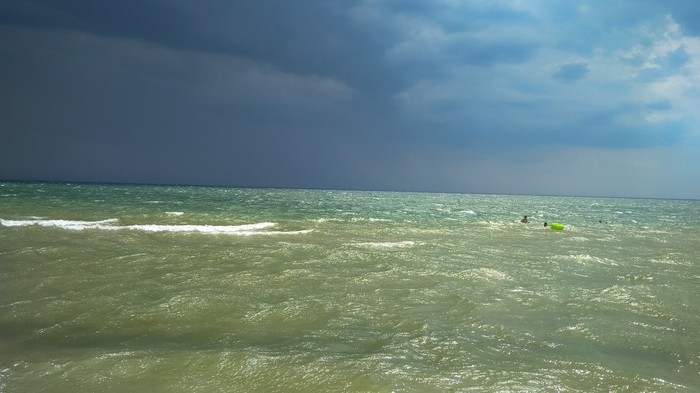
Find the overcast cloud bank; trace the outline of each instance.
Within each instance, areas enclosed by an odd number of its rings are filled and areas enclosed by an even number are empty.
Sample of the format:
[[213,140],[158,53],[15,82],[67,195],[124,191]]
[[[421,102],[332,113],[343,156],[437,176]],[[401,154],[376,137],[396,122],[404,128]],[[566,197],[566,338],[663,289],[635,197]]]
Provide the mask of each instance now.
[[0,115],[0,179],[102,181],[273,187],[294,187],[500,193],[700,198],[700,114],[700,7],[694,1],[613,1],[560,2],[556,1],[498,2],[466,1],[174,1],[102,2],[71,0],[31,0],[0,3],[0,77],[2,81]]

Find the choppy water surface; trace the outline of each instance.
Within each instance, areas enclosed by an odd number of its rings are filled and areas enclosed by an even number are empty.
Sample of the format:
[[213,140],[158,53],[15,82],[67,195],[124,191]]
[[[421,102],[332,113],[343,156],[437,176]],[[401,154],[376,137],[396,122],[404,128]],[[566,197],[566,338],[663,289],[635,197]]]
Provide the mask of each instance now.
[[[700,201],[687,201],[370,192],[55,184],[0,183],[0,391],[301,392],[375,391],[384,392],[505,391],[636,391],[689,392],[700,391]],[[544,229],[543,221],[565,223],[565,231]],[[518,222],[524,213],[531,217],[529,225]]]

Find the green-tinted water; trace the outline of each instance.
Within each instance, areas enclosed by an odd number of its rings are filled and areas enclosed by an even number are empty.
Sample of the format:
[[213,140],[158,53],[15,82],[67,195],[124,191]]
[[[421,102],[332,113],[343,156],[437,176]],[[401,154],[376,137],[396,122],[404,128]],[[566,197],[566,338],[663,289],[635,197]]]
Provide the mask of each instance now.
[[[265,190],[134,186],[0,183],[0,391],[240,391],[244,392],[373,391],[441,392],[446,391],[696,391],[700,389],[700,247],[700,202],[681,201],[290,190]],[[542,228],[542,221],[565,223],[562,232]],[[530,225],[518,222],[524,213],[531,217]]]

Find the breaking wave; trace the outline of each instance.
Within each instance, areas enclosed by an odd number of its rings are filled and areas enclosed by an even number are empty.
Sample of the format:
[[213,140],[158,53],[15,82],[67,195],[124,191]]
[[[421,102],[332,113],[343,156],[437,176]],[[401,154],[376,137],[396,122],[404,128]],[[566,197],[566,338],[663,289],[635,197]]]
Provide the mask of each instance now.
[[311,230],[286,231],[274,231],[266,230],[277,225],[276,223],[266,222],[238,225],[205,225],[183,224],[173,225],[151,224],[123,225],[118,225],[119,220],[115,218],[111,219],[95,221],[65,220],[53,220],[37,218],[24,220],[10,220],[0,219],[0,225],[7,227],[20,227],[35,226],[59,228],[67,230],[79,231],[95,229],[100,230],[133,230],[149,232],[192,233],[237,235],[243,236],[258,235],[268,235],[301,234],[311,232]]

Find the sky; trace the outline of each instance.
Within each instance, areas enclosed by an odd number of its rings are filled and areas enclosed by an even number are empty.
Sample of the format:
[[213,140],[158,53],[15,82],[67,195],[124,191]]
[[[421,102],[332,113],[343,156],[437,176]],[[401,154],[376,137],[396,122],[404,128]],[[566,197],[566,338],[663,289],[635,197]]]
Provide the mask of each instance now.
[[700,199],[700,3],[694,0],[581,0],[294,0],[0,0],[0,179],[301,188]]

